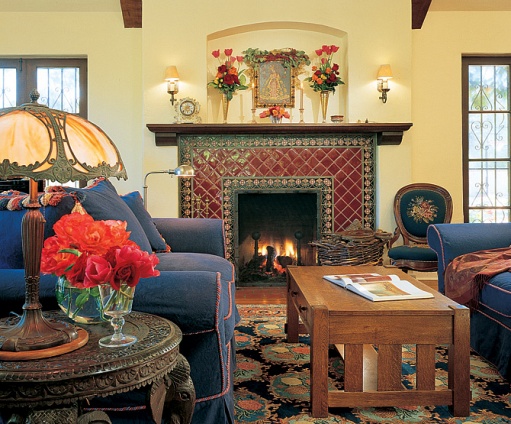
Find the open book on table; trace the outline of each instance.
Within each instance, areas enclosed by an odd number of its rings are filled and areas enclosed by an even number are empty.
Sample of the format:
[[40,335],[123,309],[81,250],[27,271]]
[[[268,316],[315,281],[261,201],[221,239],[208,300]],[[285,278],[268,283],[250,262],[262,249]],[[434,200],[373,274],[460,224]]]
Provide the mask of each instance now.
[[401,300],[430,298],[434,297],[432,293],[421,290],[409,282],[401,279],[396,275],[382,275],[374,273],[363,273],[359,274],[348,274],[328,275],[322,276],[326,280],[349,290],[372,301],[380,301]]

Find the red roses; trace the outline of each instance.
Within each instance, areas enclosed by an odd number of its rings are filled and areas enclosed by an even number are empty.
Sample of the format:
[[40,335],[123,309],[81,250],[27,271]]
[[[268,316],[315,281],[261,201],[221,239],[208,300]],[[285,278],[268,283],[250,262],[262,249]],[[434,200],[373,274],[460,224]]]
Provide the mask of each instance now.
[[65,277],[74,286],[80,288],[86,288],[108,283],[116,290],[120,289],[121,282],[133,287],[137,285],[140,279],[159,275],[159,271],[154,268],[159,261],[156,255],[142,251],[137,244],[129,240],[130,232],[126,230],[127,222],[110,220],[104,221],[95,221],[90,215],[76,212],[63,216],[54,226],[55,235],[45,240],[41,261],[41,272]]

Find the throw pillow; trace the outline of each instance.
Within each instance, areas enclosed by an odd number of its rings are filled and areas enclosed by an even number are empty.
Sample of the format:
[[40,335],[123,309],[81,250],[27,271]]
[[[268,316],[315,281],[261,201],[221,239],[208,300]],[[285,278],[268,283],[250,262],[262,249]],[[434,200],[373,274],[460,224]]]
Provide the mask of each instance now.
[[[0,264],[0,269],[22,269],[24,265],[22,250],[21,225],[22,219],[26,212],[25,205],[28,200],[28,194],[16,191],[9,191],[0,193],[0,221],[3,227],[0,233]],[[39,194],[38,198],[41,205],[40,211],[45,218],[44,238],[54,235],[53,226],[62,216],[70,212],[74,205],[74,199],[59,187],[50,187],[46,188],[45,193]]]
[[121,198],[128,206],[137,218],[138,219],[148,238],[152,248],[156,252],[160,253],[165,252],[169,252],[170,248],[162,236],[157,229],[150,214],[148,212],[144,206],[142,198],[138,191],[135,191],[121,196]]
[[139,245],[141,249],[150,253],[152,252],[151,244],[139,221],[125,202],[121,199],[112,183],[104,178],[98,178],[88,186],[82,189],[78,188],[64,187],[68,193],[74,193],[85,209],[95,220],[119,220],[127,222],[127,230],[131,232],[130,239]]

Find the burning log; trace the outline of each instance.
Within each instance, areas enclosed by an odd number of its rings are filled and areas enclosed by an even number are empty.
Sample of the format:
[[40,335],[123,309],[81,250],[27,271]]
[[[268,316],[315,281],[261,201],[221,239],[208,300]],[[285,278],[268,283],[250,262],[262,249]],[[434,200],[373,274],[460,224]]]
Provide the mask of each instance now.
[[267,252],[266,268],[266,272],[272,272],[274,266],[273,265],[276,255],[275,248],[271,246],[267,246],[266,248]]
[[289,256],[277,256],[277,261],[281,267],[285,269],[288,265],[292,265],[293,261],[293,259]]

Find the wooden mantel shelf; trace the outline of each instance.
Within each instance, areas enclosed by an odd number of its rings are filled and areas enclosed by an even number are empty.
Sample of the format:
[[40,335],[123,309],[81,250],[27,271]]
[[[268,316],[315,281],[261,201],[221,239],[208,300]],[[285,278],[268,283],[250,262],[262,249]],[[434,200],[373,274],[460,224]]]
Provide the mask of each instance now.
[[155,134],[155,141],[157,146],[177,146],[179,137],[185,135],[255,135],[281,135],[314,134],[329,134],[336,135],[350,133],[368,134],[367,133],[377,134],[377,145],[399,145],[402,140],[403,132],[410,129],[413,123],[370,123],[310,124],[261,124],[147,124],[147,128]]

